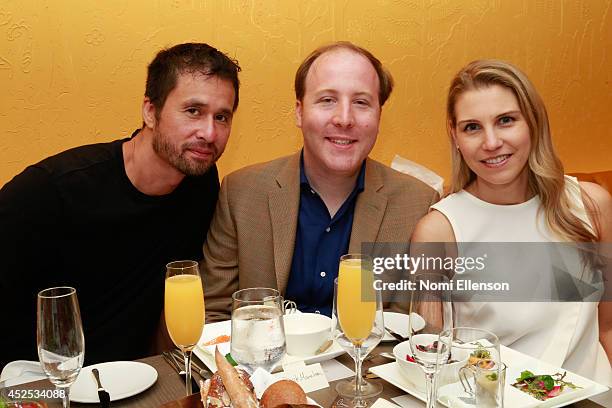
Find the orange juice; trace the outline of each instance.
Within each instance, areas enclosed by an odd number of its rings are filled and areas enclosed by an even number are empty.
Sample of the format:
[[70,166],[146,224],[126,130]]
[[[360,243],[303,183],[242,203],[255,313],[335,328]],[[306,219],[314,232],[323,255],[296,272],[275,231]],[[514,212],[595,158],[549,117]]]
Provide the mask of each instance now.
[[200,277],[196,275],[175,275],[166,279],[165,284],[165,319],[169,334],[172,340],[177,346],[190,347],[196,345],[201,335],[204,324],[205,315],[204,296]]
[[[375,317],[376,309],[376,305],[372,283],[372,278],[365,272],[366,278],[363,278],[361,269],[362,265],[360,259],[346,259],[341,261],[339,266],[337,302],[338,314],[340,325],[346,337],[356,344],[359,344],[368,337],[372,329]],[[362,285],[366,285],[363,290],[371,291],[371,301],[364,301],[362,298]]]

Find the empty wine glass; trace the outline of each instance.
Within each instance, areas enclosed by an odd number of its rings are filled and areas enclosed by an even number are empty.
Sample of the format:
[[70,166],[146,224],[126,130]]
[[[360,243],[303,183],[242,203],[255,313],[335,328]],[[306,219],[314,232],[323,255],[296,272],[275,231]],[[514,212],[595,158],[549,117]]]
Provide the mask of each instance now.
[[76,290],[71,287],[55,287],[39,291],[37,298],[37,348],[41,365],[50,382],[56,386],[62,397],[62,403],[64,408],[70,407],[69,392],[70,386],[74,383],[83,365],[84,357],[84,336]]
[[192,351],[201,336],[205,321],[205,310],[203,289],[197,261],[183,260],[168,263],[166,267],[165,293],[164,300],[164,314],[169,335],[176,346],[183,352],[186,370],[186,394],[190,396],[192,392],[191,369],[191,357]]
[[231,337],[231,356],[238,363],[245,367],[251,375],[257,368],[261,368],[269,372],[282,360],[286,353],[286,343],[283,318],[283,299],[277,289],[265,288],[247,288],[235,292],[232,296]]
[[[411,295],[409,317],[409,341],[412,355],[416,363],[420,365],[424,372],[427,394],[427,408],[434,408],[436,399],[434,381],[438,359],[448,360],[448,349],[438,350],[439,345],[438,341],[440,333],[452,329],[453,323],[450,282],[447,276],[436,273],[422,273],[413,276],[416,286]],[[412,313],[420,315],[425,320],[425,326],[416,334],[413,328],[423,323],[418,319]]]
[[365,381],[361,374],[362,361],[380,342],[384,334],[384,321],[381,294],[380,290],[374,289],[373,283],[372,260],[369,256],[360,254],[348,254],[342,256],[340,260],[338,277],[335,281],[334,299],[332,317],[333,336],[337,343],[355,360],[355,379],[351,381],[340,381],[335,388],[340,395],[352,399],[342,401],[347,406],[357,408],[367,407],[367,402],[363,399],[374,397],[382,392],[382,385]]

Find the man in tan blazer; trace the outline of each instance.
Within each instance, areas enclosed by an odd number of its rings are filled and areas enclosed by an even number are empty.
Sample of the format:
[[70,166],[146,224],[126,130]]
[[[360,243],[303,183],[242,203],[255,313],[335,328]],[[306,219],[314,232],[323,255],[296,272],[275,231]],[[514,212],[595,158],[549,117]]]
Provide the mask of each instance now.
[[367,157],[376,140],[382,107],[392,91],[393,79],[377,58],[365,49],[344,41],[315,49],[298,68],[295,80],[296,100],[296,122],[304,136],[304,146],[301,152],[269,162],[246,167],[227,176],[223,181],[216,210],[204,248],[202,267],[204,273],[207,322],[230,318],[232,292],[247,287],[276,287],[285,297],[295,301],[301,310],[329,314],[333,297],[333,281],[337,274],[340,255],[350,252],[362,252],[361,244],[369,242],[408,242],[415,224],[438,198],[434,190],[418,180],[395,171]]

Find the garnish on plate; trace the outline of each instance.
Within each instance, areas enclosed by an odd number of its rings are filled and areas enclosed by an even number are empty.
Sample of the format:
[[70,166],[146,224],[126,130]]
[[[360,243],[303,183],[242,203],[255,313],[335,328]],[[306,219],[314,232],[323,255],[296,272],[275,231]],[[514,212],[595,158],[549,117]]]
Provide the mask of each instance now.
[[550,375],[546,374],[542,375],[537,375],[527,370],[522,372],[520,377],[516,379],[516,383],[512,384],[512,386],[526,393],[539,400],[543,401],[561,394],[566,386],[572,389],[583,388],[564,380],[567,372]]
[[468,365],[476,366],[482,369],[491,369],[495,366],[495,362],[492,360],[490,351],[483,347],[479,347],[474,351],[470,354],[468,361]]
[[202,346],[210,346],[218,344],[223,343],[229,342],[232,338],[228,335],[220,335],[202,344]]

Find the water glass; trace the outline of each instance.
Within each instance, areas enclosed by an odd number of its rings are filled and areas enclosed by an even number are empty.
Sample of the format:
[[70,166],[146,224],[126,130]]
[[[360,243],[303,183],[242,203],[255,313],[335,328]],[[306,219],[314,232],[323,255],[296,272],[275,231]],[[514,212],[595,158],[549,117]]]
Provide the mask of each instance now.
[[281,362],[286,353],[286,342],[283,318],[283,298],[276,289],[266,288],[248,288],[234,292],[232,296],[231,333],[231,355],[234,360],[241,365],[251,374],[258,368],[271,372],[276,365]]

